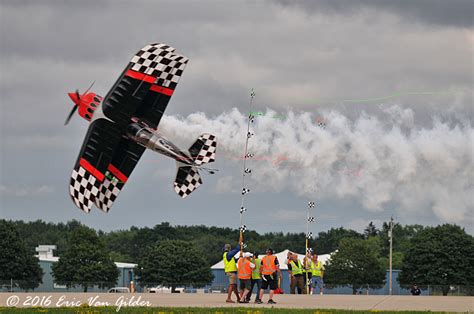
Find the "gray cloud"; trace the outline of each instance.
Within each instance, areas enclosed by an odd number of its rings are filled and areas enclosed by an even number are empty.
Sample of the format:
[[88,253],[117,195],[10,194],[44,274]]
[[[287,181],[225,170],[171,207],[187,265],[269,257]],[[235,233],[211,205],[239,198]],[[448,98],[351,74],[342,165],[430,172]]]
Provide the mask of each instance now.
[[384,11],[397,15],[402,21],[410,23],[426,23],[430,25],[435,25],[471,28],[474,24],[474,5],[472,1],[468,0],[454,0],[450,1],[440,0],[417,0],[413,1],[405,0],[392,0],[388,1],[370,0],[319,0],[315,1],[309,0],[290,1],[285,0],[278,1],[285,6],[293,6],[319,14],[343,14],[352,15],[359,14],[365,10]]
[[[462,147],[450,145],[466,138],[472,124],[474,34],[464,16],[470,12],[467,4],[461,1],[449,8],[436,1],[394,2],[316,2],[320,15],[303,1],[291,6],[269,1],[241,1],[234,3],[210,1],[133,1],[4,1],[0,2],[0,157],[1,185],[10,192],[12,188],[50,186],[54,191],[39,201],[7,193],[2,194],[2,217],[61,221],[74,218],[102,228],[129,227],[129,208],[134,208],[137,224],[145,225],[165,220],[175,223],[206,223],[206,217],[214,217],[213,225],[234,226],[228,216],[238,219],[240,172],[238,153],[242,143],[234,142],[245,128],[243,113],[247,107],[249,89],[257,90],[255,109],[289,116],[293,111],[292,121],[305,126],[305,118],[332,113],[331,122],[343,120],[348,129],[338,128],[321,132],[317,128],[314,135],[327,150],[324,154],[319,151],[307,161],[323,175],[318,185],[340,184],[340,189],[325,192],[321,215],[331,218],[321,222],[321,227],[347,225],[357,217],[369,221],[397,213],[406,224],[421,221],[427,224],[470,219],[465,213],[466,195],[462,172],[457,182],[451,175],[435,177],[440,180],[428,190],[433,178],[426,175],[430,166],[441,165],[438,171],[463,162]],[[187,201],[178,200],[171,190],[175,164],[151,153],[146,153],[107,219],[100,212],[84,216],[73,207],[67,193],[67,182],[87,127],[83,119],[73,119],[67,129],[62,126],[72,104],[65,93],[78,89],[83,90],[95,79],[94,91],[105,95],[134,53],[145,44],[156,41],[168,43],[191,60],[167,109],[167,117],[159,128],[186,148],[198,133],[184,131],[185,137],[174,132],[170,125],[189,125],[191,130],[201,133],[210,122],[209,131],[219,128],[220,142],[226,153],[216,163],[222,169],[215,177],[205,177],[205,184]],[[266,159],[254,161],[263,166],[261,179],[275,182],[271,189],[261,189],[251,197],[258,210],[253,219],[260,230],[292,230],[299,225],[267,221],[274,210],[293,210],[306,194],[288,186],[297,179],[286,166],[299,167],[304,145],[292,153],[298,162],[279,160],[291,140],[290,135],[300,137],[303,131],[284,121],[270,120],[260,125],[257,151],[266,154]],[[376,148],[390,152],[391,161],[397,156],[397,144],[405,149],[401,164],[408,165],[413,158],[422,174],[405,186],[398,176],[407,171],[384,163]],[[360,174],[357,159],[342,158],[352,147],[365,147],[382,166],[379,174],[361,151],[360,161],[366,163]],[[363,134],[366,143],[346,147],[340,143],[356,136],[354,132],[370,126],[370,119],[378,122],[373,135]],[[377,98],[403,92],[407,94],[381,100],[351,101],[343,100]],[[426,151],[438,152],[441,159],[424,160]],[[311,186],[310,178],[301,177],[302,186]],[[465,12],[456,23],[454,9]],[[458,209],[450,215],[445,212],[451,204]],[[418,195],[409,190],[422,185]],[[428,137],[440,137],[436,145]],[[415,143],[424,149],[415,150]],[[295,167],[295,174],[304,174]],[[216,204],[209,207],[209,198]],[[393,176],[391,182],[383,176]],[[424,208],[420,212],[409,208]]]

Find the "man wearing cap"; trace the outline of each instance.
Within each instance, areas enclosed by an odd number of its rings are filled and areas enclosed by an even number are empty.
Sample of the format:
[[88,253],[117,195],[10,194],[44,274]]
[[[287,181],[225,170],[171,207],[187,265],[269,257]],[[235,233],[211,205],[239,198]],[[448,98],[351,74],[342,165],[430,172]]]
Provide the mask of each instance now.
[[252,292],[255,285],[257,285],[257,288],[255,301],[257,304],[260,299],[259,300],[260,291],[262,283],[262,281],[260,271],[261,265],[261,261],[258,257],[258,253],[254,251],[253,255],[253,259],[251,259],[251,262],[256,265],[252,272],[251,283],[250,291],[247,295],[246,300],[250,302]]
[[279,263],[277,257],[273,254],[273,250],[269,248],[266,252],[266,255],[262,259],[260,271],[262,275],[262,286],[260,292],[260,296],[258,302],[255,303],[261,304],[264,292],[268,288],[270,289],[269,298],[268,304],[277,304],[273,299],[274,292],[278,287],[277,281],[278,281],[277,275],[277,271],[281,278],[281,271],[279,267]]
[[238,258],[234,258],[234,257],[240,249],[240,244],[235,249],[231,250],[231,245],[226,243],[223,249],[224,251],[223,256],[224,270],[229,279],[228,296],[226,302],[229,303],[236,303],[231,299],[233,291],[236,296],[238,302],[240,299],[237,288],[237,262]]
[[248,252],[244,253],[240,252],[240,258],[238,262],[238,276],[240,283],[240,298],[239,303],[248,303],[250,302],[245,298],[250,290],[251,284],[252,269],[256,266],[249,260],[252,254]]

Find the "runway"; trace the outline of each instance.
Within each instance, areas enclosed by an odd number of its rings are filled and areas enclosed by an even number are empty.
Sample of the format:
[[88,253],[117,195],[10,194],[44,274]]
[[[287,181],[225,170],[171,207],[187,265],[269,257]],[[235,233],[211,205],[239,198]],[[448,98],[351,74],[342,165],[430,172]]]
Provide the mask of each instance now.
[[[313,309],[335,309],[358,310],[387,311],[433,311],[456,312],[474,312],[474,297],[452,296],[377,296],[355,295],[275,295],[274,299],[277,303],[276,305],[260,304],[251,303],[247,304],[233,304],[225,303],[226,295],[222,294],[152,294],[138,293],[134,294],[80,293],[0,293],[0,307],[7,307],[11,306],[22,307],[40,306],[44,307],[77,306],[109,306],[134,307],[138,306],[157,307],[243,307],[255,310],[259,308],[290,308]],[[264,302],[268,301],[268,295],[264,295]]]

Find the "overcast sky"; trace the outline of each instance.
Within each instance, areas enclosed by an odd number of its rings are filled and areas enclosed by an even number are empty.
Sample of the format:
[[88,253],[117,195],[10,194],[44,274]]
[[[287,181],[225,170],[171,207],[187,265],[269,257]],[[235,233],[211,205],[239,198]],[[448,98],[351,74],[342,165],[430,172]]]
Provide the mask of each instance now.
[[[319,220],[311,226],[313,233],[341,226],[361,231],[371,220],[379,227],[392,216],[398,223],[432,225],[454,222],[474,234],[473,159],[474,3],[468,0],[371,1],[367,0],[319,1],[0,1],[0,97],[1,102],[0,151],[0,214],[1,218],[61,222],[77,219],[90,226],[104,230],[127,229],[131,226],[151,226],[166,221],[176,225],[201,224],[239,228],[239,217],[242,162],[250,89],[257,91],[252,110],[262,112],[253,124],[250,148],[256,155],[247,165],[253,170],[247,185],[251,192],[246,199],[247,213],[244,220],[249,229],[264,231],[304,232],[307,200],[318,202],[312,214]],[[110,212],[106,215],[97,209],[87,215],[74,206],[68,194],[69,177],[89,124],[77,115],[66,128],[62,125],[73,104],[66,94],[78,88],[83,91],[95,80],[93,90],[104,97],[137,49],[154,42],[168,43],[190,59],[158,130],[185,149],[203,132],[211,132],[218,136],[217,175],[203,175],[204,184],[186,199],[180,199],[171,188],[175,173],[174,161],[152,152],[146,152]],[[317,126],[323,120],[326,128]]]

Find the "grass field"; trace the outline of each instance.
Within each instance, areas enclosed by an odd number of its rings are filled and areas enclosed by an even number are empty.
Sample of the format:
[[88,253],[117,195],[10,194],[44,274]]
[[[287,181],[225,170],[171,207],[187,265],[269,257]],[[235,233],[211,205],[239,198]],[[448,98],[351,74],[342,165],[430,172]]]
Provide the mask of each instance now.
[[[317,310],[319,309],[263,309],[257,310],[245,308],[199,308],[195,307],[185,308],[156,307],[154,308],[144,307],[122,308],[117,312],[117,308],[113,307],[84,307],[62,308],[8,308],[4,307],[0,309],[0,313],[24,314],[29,313],[73,314],[111,314],[115,313],[128,314],[183,314],[191,313],[216,314],[262,314],[271,313],[282,314],[286,313],[307,314],[347,314],[351,313],[356,314],[370,313],[399,314],[407,314],[426,313],[428,312],[416,311],[353,311],[347,310],[325,309]],[[449,313],[447,312],[434,312],[437,313]]]

